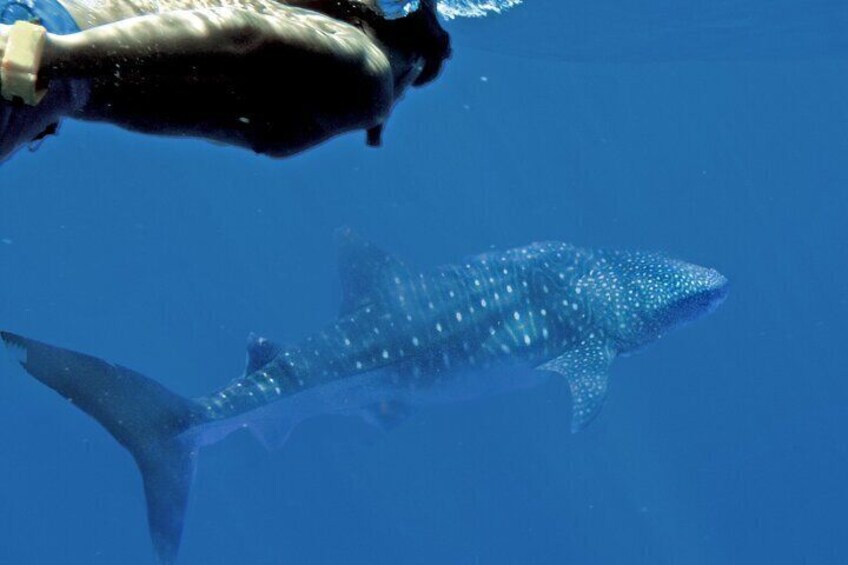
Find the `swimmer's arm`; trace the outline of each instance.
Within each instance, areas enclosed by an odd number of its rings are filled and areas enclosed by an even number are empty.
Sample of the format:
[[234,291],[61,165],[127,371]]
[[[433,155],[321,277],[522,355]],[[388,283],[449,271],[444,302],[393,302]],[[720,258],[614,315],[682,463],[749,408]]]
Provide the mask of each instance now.
[[204,73],[225,77],[229,74],[255,74],[257,82],[286,80],[290,67],[297,66],[350,78],[357,87],[374,88],[374,103],[390,108],[393,95],[392,68],[386,55],[366,34],[354,27],[313,12],[297,9],[283,9],[270,16],[234,8],[213,8],[199,10],[170,12],[135,17],[68,35],[48,34],[39,75],[42,79],[61,78],[90,78],[135,73],[143,74],[193,76],[203,81]]

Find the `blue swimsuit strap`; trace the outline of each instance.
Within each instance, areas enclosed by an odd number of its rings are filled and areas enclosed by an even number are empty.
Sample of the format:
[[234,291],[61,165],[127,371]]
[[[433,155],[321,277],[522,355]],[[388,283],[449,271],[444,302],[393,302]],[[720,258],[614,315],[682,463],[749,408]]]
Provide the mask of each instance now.
[[0,23],[10,25],[17,21],[29,21],[40,24],[50,32],[57,34],[68,34],[80,31],[79,27],[64,7],[56,0],[0,0]]

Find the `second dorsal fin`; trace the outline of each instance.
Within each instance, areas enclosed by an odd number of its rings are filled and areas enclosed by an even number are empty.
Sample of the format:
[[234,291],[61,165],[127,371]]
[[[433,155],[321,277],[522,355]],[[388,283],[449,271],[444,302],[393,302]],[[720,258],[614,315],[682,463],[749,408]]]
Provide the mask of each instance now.
[[280,353],[281,349],[279,345],[269,340],[254,333],[250,333],[247,342],[247,358],[245,370],[245,376],[257,371],[266,365],[271,361]]

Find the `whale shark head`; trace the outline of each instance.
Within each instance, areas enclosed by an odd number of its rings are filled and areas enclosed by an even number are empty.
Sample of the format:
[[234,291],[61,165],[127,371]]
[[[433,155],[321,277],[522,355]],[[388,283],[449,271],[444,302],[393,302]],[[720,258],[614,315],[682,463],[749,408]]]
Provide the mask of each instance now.
[[716,270],[688,263],[658,254],[613,252],[602,255],[603,270],[609,275],[603,285],[604,295],[613,299],[606,301],[606,316],[608,334],[612,336],[620,353],[631,352],[657,339],[667,332],[700,318],[714,311],[726,298],[729,290],[728,280]]

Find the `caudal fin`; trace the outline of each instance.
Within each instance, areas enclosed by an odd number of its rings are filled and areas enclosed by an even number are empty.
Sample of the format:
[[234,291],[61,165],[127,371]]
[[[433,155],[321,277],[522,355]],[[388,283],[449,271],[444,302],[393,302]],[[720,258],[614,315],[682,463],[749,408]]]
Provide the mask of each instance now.
[[6,332],[0,332],[0,337],[25,370],[35,378],[69,400],[100,423],[120,443],[132,453],[142,474],[147,504],[149,526],[153,543],[161,565],[170,565],[176,560],[183,527],[183,522],[196,463],[196,445],[191,434],[184,433],[203,422],[198,405],[173,393],[154,381],[132,370],[86,355],[55,347]]

